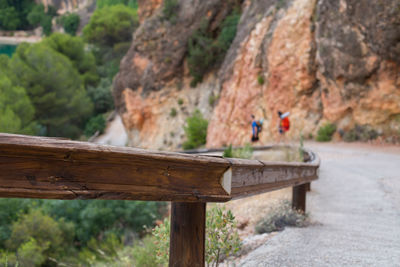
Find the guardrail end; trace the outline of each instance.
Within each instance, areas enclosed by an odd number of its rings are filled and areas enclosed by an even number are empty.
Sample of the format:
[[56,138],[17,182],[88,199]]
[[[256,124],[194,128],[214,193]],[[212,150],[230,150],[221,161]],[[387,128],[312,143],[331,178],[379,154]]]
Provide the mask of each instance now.
[[232,169],[230,168],[227,170],[226,170],[221,178],[221,180],[220,182],[224,190],[230,195],[231,193],[232,175]]

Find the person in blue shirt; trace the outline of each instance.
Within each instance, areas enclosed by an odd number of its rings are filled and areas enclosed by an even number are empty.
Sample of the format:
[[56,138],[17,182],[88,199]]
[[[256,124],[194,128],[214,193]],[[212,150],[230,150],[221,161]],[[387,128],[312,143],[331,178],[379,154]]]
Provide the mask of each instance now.
[[252,130],[252,136],[251,141],[254,142],[258,141],[259,139],[259,133],[261,129],[261,123],[256,120],[254,115],[251,115],[252,120],[251,124]]

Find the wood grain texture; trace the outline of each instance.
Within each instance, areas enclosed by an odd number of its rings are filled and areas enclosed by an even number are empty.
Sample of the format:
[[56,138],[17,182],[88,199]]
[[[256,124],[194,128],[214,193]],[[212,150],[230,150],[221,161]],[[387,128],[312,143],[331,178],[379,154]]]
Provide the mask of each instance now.
[[306,210],[306,202],[307,184],[300,184],[302,185],[294,186],[292,189],[292,208],[296,210],[301,210],[299,211],[305,212]]
[[81,198],[154,200],[171,201],[225,201],[231,198],[221,185],[221,178],[230,165],[226,160],[217,158],[175,153],[149,151],[140,149],[96,145],[91,143],[79,142],[49,138],[0,134],[0,197],[22,197],[72,199]]
[[206,213],[206,203],[190,203],[174,202],[171,206],[170,242],[170,251],[169,266],[174,267],[188,267],[186,266],[200,267],[204,266],[205,260],[205,235]]
[[194,202],[219,202],[296,185],[309,182],[317,178],[318,174],[319,160],[311,151],[307,152],[311,161],[307,163],[265,162],[255,160],[229,159],[211,156],[191,155],[179,153],[150,151],[141,149],[106,146],[60,139],[6,134],[0,134],[0,197],[52,198],[57,199],[115,199]]

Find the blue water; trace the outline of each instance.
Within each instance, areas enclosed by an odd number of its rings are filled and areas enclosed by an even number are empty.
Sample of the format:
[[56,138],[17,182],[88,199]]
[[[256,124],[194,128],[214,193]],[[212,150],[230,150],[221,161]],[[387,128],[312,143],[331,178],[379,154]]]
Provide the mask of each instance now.
[[17,47],[16,45],[0,44],[0,54],[5,54],[9,56],[10,58],[12,55],[15,51]]

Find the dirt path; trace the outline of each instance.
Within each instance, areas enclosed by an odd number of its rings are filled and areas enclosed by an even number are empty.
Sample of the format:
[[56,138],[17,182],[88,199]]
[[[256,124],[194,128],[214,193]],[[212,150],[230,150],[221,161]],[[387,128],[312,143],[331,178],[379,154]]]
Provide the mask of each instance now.
[[387,147],[353,144],[319,144],[311,143],[306,146],[319,154],[322,160],[320,172],[320,179],[312,184],[312,190],[307,197],[307,208],[311,215],[313,225],[306,228],[288,228],[282,232],[275,235],[241,261],[240,266],[400,266],[400,148]]

